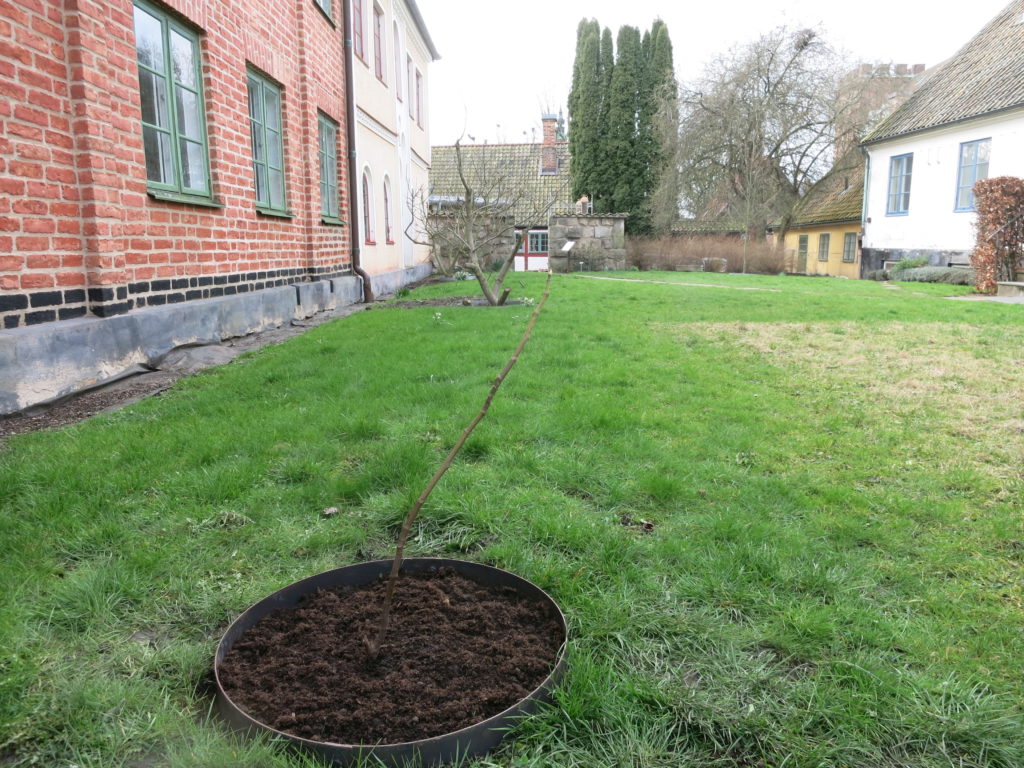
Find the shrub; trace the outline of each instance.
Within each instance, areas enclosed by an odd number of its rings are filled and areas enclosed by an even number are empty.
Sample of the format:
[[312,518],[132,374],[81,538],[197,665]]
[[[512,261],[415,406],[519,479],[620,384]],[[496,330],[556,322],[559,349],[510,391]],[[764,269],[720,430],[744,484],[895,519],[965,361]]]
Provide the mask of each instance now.
[[885,269],[878,269],[867,272],[865,277],[870,280],[883,281],[890,280],[891,278],[890,271]]
[[671,236],[658,238],[629,237],[626,242],[627,264],[641,270],[659,269],[670,270],[678,269],[700,271],[705,268],[711,271],[719,271],[705,266],[725,263],[727,272],[743,272],[745,264],[747,273],[778,274],[785,271],[785,258],[783,250],[766,241],[744,241],[740,238],[724,236]]
[[975,272],[977,290],[986,293],[994,293],[1000,280],[1015,280],[1017,268],[1024,253],[1024,179],[1005,176],[978,181],[974,188],[977,212],[976,229],[976,244],[970,258]]
[[972,285],[976,277],[973,269],[958,267],[946,267],[925,266],[905,269],[894,275],[893,280],[939,283],[959,285]]
[[891,267],[891,272],[900,272],[911,269],[928,266],[929,262],[927,258],[904,258]]

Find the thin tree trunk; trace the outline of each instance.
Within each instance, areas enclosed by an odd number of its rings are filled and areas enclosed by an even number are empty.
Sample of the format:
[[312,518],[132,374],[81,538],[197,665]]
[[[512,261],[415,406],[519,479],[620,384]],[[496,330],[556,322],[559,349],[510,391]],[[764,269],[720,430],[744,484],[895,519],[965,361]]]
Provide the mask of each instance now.
[[543,296],[532,314],[521,339],[507,363],[494,380],[480,411],[466,428],[447,456],[441,466],[430,480],[406,516],[399,534],[395,554],[386,588],[384,608],[375,638],[363,638],[371,659],[376,659],[383,644],[389,627],[395,583],[403,560],[404,548],[410,534],[413,523],[436,485],[451,466],[455,458],[475,428],[486,415],[495,395],[529,340],[534,326],[550,294],[552,274],[549,270]]

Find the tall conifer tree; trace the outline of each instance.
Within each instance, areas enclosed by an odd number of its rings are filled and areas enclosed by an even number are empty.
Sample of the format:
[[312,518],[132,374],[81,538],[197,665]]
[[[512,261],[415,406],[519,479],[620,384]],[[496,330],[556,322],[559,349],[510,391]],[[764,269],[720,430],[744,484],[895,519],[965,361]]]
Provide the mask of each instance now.
[[642,158],[638,157],[638,120],[644,72],[640,31],[636,27],[622,26],[617,37],[616,61],[609,94],[608,133],[605,143],[605,155],[606,171],[611,182],[609,203],[611,211],[629,213],[632,221],[626,220],[630,230],[637,231],[635,218],[639,212],[637,208],[643,197]]
[[600,112],[601,90],[600,55],[600,29],[597,21],[583,19],[578,26],[576,54],[572,87],[568,103],[570,116],[569,147],[571,159],[572,198],[577,199],[584,194],[591,194],[595,183],[595,174],[599,164],[601,119]]
[[[579,26],[572,92],[569,100],[573,190],[575,197],[585,194],[591,196],[596,212],[628,212],[627,231],[644,234],[652,229],[652,200],[657,189],[660,198],[671,192],[659,189],[659,183],[666,177],[664,165],[674,163],[674,151],[667,145],[676,128],[669,130],[666,122],[675,112],[675,82],[672,67],[672,49],[665,23],[658,19],[642,37],[637,27],[621,27],[614,47],[610,29],[604,29],[599,38],[597,20],[582,20]],[[671,208],[671,203],[663,203],[660,207]]]
[[598,146],[596,157],[597,166],[593,175],[593,188],[590,194],[596,212],[611,212],[611,191],[614,186],[614,175],[607,161],[608,157],[609,118],[611,83],[614,71],[614,44],[611,30],[605,27],[602,33],[600,45],[600,69],[599,74],[600,94]]

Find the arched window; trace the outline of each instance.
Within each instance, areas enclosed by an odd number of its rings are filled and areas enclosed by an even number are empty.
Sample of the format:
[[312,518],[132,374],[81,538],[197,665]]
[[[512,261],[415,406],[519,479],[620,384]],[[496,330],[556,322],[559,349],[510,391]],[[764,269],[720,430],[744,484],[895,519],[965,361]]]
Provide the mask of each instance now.
[[362,202],[363,214],[364,242],[371,245],[375,244],[374,229],[374,217],[373,204],[371,192],[372,188],[369,171],[367,168],[363,173],[362,180]]
[[385,238],[386,244],[394,244],[392,228],[392,200],[390,179],[385,175],[383,188],[384,198],[384,205],[383,212],[384,218]]

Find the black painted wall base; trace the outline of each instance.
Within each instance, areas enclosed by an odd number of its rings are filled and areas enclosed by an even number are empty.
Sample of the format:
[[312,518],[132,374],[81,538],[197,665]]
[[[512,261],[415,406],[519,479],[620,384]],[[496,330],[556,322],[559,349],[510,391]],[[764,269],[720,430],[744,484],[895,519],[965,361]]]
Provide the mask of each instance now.
[[861,266],[861,277],[864,278],[870,272],[883,269],[886,262],[898,262],[904,259],[910,259],[927,258],[929,264],[935,266],[968,266],[970,262],[970,251],[922,249],[884,249],[863,247],[862,251]]

